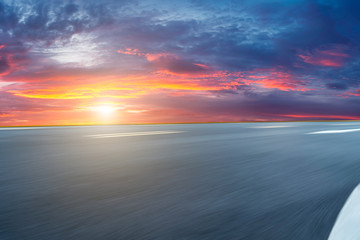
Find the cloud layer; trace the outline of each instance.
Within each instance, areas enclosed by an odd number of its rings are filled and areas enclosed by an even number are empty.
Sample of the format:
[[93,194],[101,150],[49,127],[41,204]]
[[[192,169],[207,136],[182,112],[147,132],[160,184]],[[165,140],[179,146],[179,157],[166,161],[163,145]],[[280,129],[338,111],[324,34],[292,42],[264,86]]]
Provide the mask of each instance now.
[[[196,0],[168,2],[159,0],[139,1],[121,0],[84,1],[78,0],[60,1],[10,1],[0,0],[0,125],[76,124],[97,123],[121,123],[225,121],[360,119],[359,103],[360,91],[360,32],[355,30],[360,23],[360,18],[356,10],[360,5],[357,1],[296,0],[292,1],[264,0],[249,1],[245,0],[223,2]],[[112,119],[103,117],[93,109],[104,105],[114,108]]]

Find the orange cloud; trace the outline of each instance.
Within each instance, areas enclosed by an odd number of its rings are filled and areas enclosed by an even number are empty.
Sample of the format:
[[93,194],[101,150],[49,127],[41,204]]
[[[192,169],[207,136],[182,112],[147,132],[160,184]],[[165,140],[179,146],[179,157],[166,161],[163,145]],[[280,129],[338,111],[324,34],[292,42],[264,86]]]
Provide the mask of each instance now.
[[134,55],[143,56],[146,54],[141,53],[140,50],[137,49],[127,48],[123,50],[118,50],[117,52],[122,54],[129,55]]
[[[116,74],[110,75],[104,71],[93,75],[87,72],[83,74],[73,70],[65,71],[60,74],[34,73],[28,80],[25,74],[12,76],[8,81],[19,83],[6,86],[5,92],[18,101],[27,103],[26,108],[22,103],[17,110],[2,111],[3,116],[0,121],[0,125],[28,125],[51,124],[81,124],[135,122],[164,122],[205,121],[209,115],[195,116],[193,111],[188,111],[177,109],[165,110],[147,104],[145,99],[151,96],[178,97],[185,98],[199,96],[206,98],[216,95],[218,91],[229,92],[235,91],[244,86],[253,86],[253,90],[265,88],[270,89],[278,89],[284,91],[308,91],[303,81],[288,73],[274,69],[258,69],[251,71],[235,72],[214,70],[204,64],[194,64],[209,71],[183,72],[173,72],[165,69],[144,73],[130,74],[125,72],[120,75]],[[111,119],[103,119],[100,114],[90,110],[94,107],[105,103],[114,105],[117,109]],[[227,119],[223,116],[213,117],[212,121],[222,121]],[[143,54],[132,50],[125,50],[132,54]],[[164,57],[161,55],[151,55],[152,59]],[[171,111],[171,117],[166,118],[166,111]],[[28,109],[28,105],[36,107]]]
[[[78,76],[57,76],[53,78],[46,76],[42,79],[40,78],[35,82],[25,82],[24,84],[12,86],[6,91],[17,96],[38,99],[84,99],[111,98],[115,99],[136,98],[149,93],[166,92],[171,95],[176,95],[193,94],[193,92],[206,92],[226,90],[236,90],[241,86],[258,86],[268,89],[278,89],[284,91],[307,91],[312,89],[306,88],[304,83],[290,74],[272,69],[259,69],[251,72],[239,72],[217,71],[201,72],[193,74],[178,74],[166,70],[156,71],[145,75],[103,76],[91,77],[84,79]],[[22,81],[22,78],[17,80]]]
[[[16,96],[31,98],[50,99],[89,99],[99,97],[125,98],[134,97],[138,94],[131,89],[131,88],[116,86],[116,83],[110,82],[101,82],[97,83],[74,85],[70,85],[60,86],[56,87],[56,83],[52,85],[45,86],[35,89],[26,89],[25,85],[25,89],[13,90],[9,90],[8,92],[12,93]],[[108,93],[112,91],[117,93]]]
[[0,118],[6,118],[16,116],[14,114],[10,114],[0,113]]
[[122,77],[112,76],[102,78],[100,77],[80,81],[77,76],[72,77],[68,76],[65,78],[56,78],[49,82],[45,82],[39,81],[34,83],[30,82],[25,84],[16,86],[16,89],[9,89],[8,92],[18,96],[29,98],[50,99],[83,99],[106,98],[132,98],[152,92],[157,92],[165,90],[188,91],[208,91],[219,90],[229,88],[224,84],[217,84],[206,80],[168,74],[164,72],[159,71],[146,75],[130,75]]

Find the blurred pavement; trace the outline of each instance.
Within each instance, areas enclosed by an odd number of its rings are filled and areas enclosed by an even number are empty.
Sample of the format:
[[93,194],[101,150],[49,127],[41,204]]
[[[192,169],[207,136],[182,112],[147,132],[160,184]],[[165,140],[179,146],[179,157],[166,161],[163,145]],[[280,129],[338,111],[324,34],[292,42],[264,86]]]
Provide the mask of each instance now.
[[139,125],[60,127],[0,129],[0,240],[62,240],[66,239],[87,240],[145,240],[158,239],[162,240],[235,239],[291,239],[318,240],[327,239],[338,213],[355,186],[360,183],[360,130],[360,122],[296,122],[292,123],[250,123]]

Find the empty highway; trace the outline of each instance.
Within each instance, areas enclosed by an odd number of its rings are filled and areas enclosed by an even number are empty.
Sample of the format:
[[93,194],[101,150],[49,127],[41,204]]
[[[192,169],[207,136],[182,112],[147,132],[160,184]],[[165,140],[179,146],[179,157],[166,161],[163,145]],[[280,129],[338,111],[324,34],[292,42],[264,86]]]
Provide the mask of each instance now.
[[351,192],[360,182],[360,122],[287,122],[281,123],[164,124],[160,125],[137,125],[0,128],[0,240],[62,240],[66,239],[87,240],[172,240],[196,240],[200,239],[223,240],[291,239],[316,240],[327,239],[339,212]]

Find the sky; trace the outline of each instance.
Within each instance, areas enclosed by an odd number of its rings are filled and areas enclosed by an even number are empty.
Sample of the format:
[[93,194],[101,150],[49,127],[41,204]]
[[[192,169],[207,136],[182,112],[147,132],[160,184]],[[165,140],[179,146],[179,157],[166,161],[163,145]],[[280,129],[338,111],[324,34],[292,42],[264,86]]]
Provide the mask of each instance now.
[[0,0],[0,126],[38,125],[205,122],[274,121],[333,120],[356,120],[360,118],[360,2],[349,0],[229,0],[218,1],[206,0],[85,0],[56,1],[48,0]]

